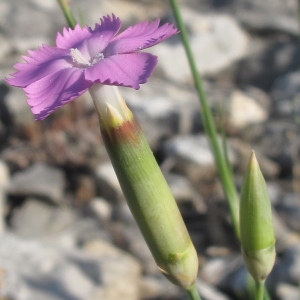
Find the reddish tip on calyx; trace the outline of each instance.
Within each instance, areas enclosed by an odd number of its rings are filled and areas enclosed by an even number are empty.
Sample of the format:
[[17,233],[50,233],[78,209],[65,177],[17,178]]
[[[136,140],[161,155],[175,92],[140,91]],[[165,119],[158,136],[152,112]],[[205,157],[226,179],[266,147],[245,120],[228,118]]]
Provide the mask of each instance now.
[[118,126],[111,127],[101,128],[101,132],[103,136],[104,139],[112,146],[122,143],[130,144],[136,148],[139,144],[140,138],[142,134],[142,131],[140,126],[135,118],[133,117],[132,119],[128,121],[124,121],[123,123]]

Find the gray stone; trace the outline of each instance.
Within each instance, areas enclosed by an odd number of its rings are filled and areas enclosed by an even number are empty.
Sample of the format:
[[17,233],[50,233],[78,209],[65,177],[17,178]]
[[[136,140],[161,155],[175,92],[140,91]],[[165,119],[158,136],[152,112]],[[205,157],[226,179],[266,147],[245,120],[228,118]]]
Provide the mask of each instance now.
[[[119,233],[117,234],[123,238],[116,242],[118,246],[129,252],[141,262],[143,267],[143,271],[147,274],[149,274],[157,276],[160,271],[159,271],[152,255],[139,229],[136,224],[128,225],[125,228],[124,225],[119,224],[118,229]],[[117,229],[115,226],[115,230]]]
[[11,228],[15,234],[25,238],[41,238],[46,236],[53,235],[57,234],[64,230],[68,227],[73,225],[78,218],[75,212],[69,208],[65,207],[55,207],[46,203],[33,199],[29,199],[25,201],[24,205],[17,208],[13,211],[10,222]]
[[[216,168],[214,162],[214,158],[209,146],[209,144],[206,135],[193,135],[177,136],[170,140],[165,142],[163,146],[166,157],[174,159],[174,169],[178,170],[188,177],[192,182],[197,182],[201,178],[208,177],[206,178],[214,177],[216,173]],[[229,159],[233,165],[236,161],[236,157],[234,152],[230,146],[228,148]]]
[[27,103],[26,100],[27,99],[25,94],[23,90],[19,88],[14,87],[10,87],[10,91],[4,100],[7,107],[14,121],[19,126],[25,126],[29,124],[32,124],[34,120],[34,116],[31,112],[30,107]]
[[201,280],[197,280],[197,288],[200,295],[202,299],[213,300],[230,300],[230,298],[216,289],[212,286]]
[[299,244],[300,242],[300,238],[298,234],[290,229],[285,223],[276,210],[273,209],[272,213],[273,219],[274,229],[276,237],[276,250],[283,253],[295,245]]
[[208,260],[202,267],[200,271],[200,277],[205,281],[210,284],[214,286],[218,286],[222,285],[225,279],[231,274],[240,268],[243,264],[242,257],[239,255],[229,255],[222,257],[214,257]]
[[[0,61],[5,60],[5,58],[9,55],[11,50],[11,46],[8,40],[2,35],[4,34],[0,34]],[[3,3],[0,4],[0,8],[1,10],[1,5],[3,5]],[[2,79],[2,76],[1,77]]]
[[120,199],[124,199],[122,191],[119,182],[112,165],[110,162],[105,162],[101,164],[95,169],[96,180],[97,184],[97,187],[101,196],[106,199],[111,203],[115,203],[119,201]]
[[[247,55],[248,39],[247,35],[234,19],[227,15],[213,15],[201,14],[183,7],[182,6],[181,11],[186,25],[190,32],[190,39],[191,47],[195,53],[200,54],[195,56],[196,63],[199,71],[202,75],[216,75],[222,70],[229,67],[232,63],[246,56]],[[191,82],[191,74],[188,65],[186,55],[181,44],[178,39],[178,43],[174,43],[167,41],[150,50],[160,58],[159,65],[166,77],[179,83],[187,83]]]
[[113,218],[118,221],[119,221],[123,224],[128,224],[130,225],[135,224],[136,226],[136,222],[130,210],[128,205],[124,198],[124,200],[119,203],[117,204],[119,205],[114,206],[113,211]]
[[[202,198],[192,185],[188,180],[186,177],[177,174],[167,173],[165,177],[173,195],[175,199],[179,206],[184,206],[184,204],[191,204],[194,209],[199,213],[203,213],[207,210],[206,204]],[[190,210],[190,206],[189,205],[188,210]]]
[[108,227],[110,226],[110,223],[102,223],[94,218],[90,217],[83,217],[72,224],[72,225],[65,228],[58,237],[58,239],[69,239],[69,242],[73,243],[74,247],[77,245],[85,245],[91,242],[101,240],[101,241],[110,242],[112,239],[109,233]]
[[235,82],[241,86],[249,85],[257,87],[267,92],[269,92],[277,78],[284,74],[297,70],[299,53],[297,40],[291,37],[285,36],[280,38],[277,34],[265,37],[253,36],[248,48],[248,56],[240,62],[236,64]]
[[[230,83],[212,82],[204,81],[204,87],[207,99],[219,131],[227,133],[228,136],[234,136],[238,135],[246,138],[249,134],[249,130],[261,126],[269,119],[271,103],[269,96],[262,90],[252,86],[249,86],[239,89]],[[194,126],[195,130],[193,132],[203,131],[204,128],[199,126],[195,121]],[[198,118],[196,121],[201,122],[201,118],[199,118],[200,114],[198,114]]]
[[276,293],[280,300],[296,300],[300,299],[300,294],[299,287],[283,283],[279,283],[276,290]]
[[262,154],[276,163],[279,168],[279,174],[281,178],[286,178],[292,175],[294,171],[295,164],[297,161],[295,158],[298,154],[299,143],[298,134],[299,129],[297,124],[288,120],[274,119],[268,122],[263,126],[262,131],[259,138],[254,141],[255,145],[255,149]]
[[23,171],[18,172],[13,175],[10,183],[8,188],[8,192],[10,195],[26,197],[29,196],[37,196],[48,200],[55,203],[62,203],[65,197],[64,193],[65,185],[65,178],[63,172],[59,169],[40,163],[33,166]]
[[6,8],[6,14],[1,18],[0,25],[5,35],[11,42],[11,49],[20,53],[24,53],[29,49],[36,48],[43,43],[53,44],[52,40],[55,33],[63,24],[63,15],[57,13],[59,9],[56,5],[50,5],[53,7],[42,7],[33,3],[29,0],[25,0],[21,2],[10,1],[8,6]]
[[[57,247],[48,247],[36,241],[24,240],[19,239],[12,235],[0,235],[1,242],[0,251],[0,262],[1,268],[5,273],[2,291],[3,296],[19,300],[34,300],[43,299],[47,300],[70,299],[89,299],[95,289],[94,278],[89,278],[79,264],[74,262],[68,254],[60,251]],[[87,260],[91,263],[97,264],[97,259],[82,257],[81,263],[85,264]]]
[[300,110],[300,89],[299,85],[300,83],[300,71],[295,71],[281,76],[275,81],[271,91],[272,97],[274,101],[275,105],[276,112],[279,116],[286,117],[292,117],[296,118],[297,114],[299,114]]
[[270,103],[269,99],[265,93],[257,89],[252,88],[251,90],[245,92],[238,90],[234,90],[231,95],[229,107],[227,108],[229,111],[229,117],[228,121],[230,126],[236,131],[246,128],[254,124],[259,123],[263,123],[268,119],[269,115],[269,109]]
[[280,200],[282,196],[283,192],[282,187],[277,184],[277,182],[266,182],[269,196],[272,204],[274,206],[280,203]]
[[[83,5],[81,0],[74,0],[72,3],[74,8],[79,7],[81,12],[85,17],[86,22],[92,27],[95,22],[99,22],[100,17],[110,14],[111,15],[113,11],[117,16],[121,18],[122,22],[128,26],[129,26],[136,22],[140,22],[146,19],[151,19],[153,20],[159,17],[163,16],[166,11],[166,6],[160,1],[126,1],[118,0],[106,1],[100,2],[96,0],[87,0]],[[75,14],[76,12],[75,8],[74,10]]]
[[[281,256],[279,261],[275,265],[268,279],[268,284],[271,290],[276,290],[280,283],[284,282],[290,284],[297,285],[300,279],[300,245],[299,240],[298,242],[286,248],[284,252]],[[286,297],[281,299],[287,299]]]
[[96,240],[100,239],[108,241],[110,240],[108,233],[103,227],[99,221],[94,218],[88,217],[80,217],[76,211],[66,206],[56,207],[39,201],[34,199],[27,199],[23,206],[21,206],[13,211],[10,221],[10,229],[17,235],[24,238],[28,238],[40,240],[57,240],[58,242],[74,246],[84,244],[92,240]]
[[0,233],[1,235],[4,231],[6,226],[5,225],[5,214],[6,202],[7,198],[6,191],[9,184],[10,176],[8,167],[4,161],[0,160]]
[[112,212],[112,207],[105,199],[98,197],[97,198],[93,198],[89,203],[88,206],[91,211],[95,216],[101,220],[108,220],[111,218]]
[[266,179],[273,179],[278,175],[280,170],[279,166],[265,155],[256,145],[252,147],[248,144],[239,139],[228,139],[229,144],[234,150],[236,154],[236,158],[239,163],[237,167],[241,174],[245,174],[252,151],[255,150],[256,156],[263,174]]
[[243,26],[252,31],[264,33],[269,31],[282,32],[296,35],[298,34],[297,11],[297,0],[289,0],[285,1],[277,0],[268,0],[264,1],[256,0],[228,0],[200,1],[195,0],[193,1],[189,0],[184,2],[189,3],[199,10],[227,13],[235,17]]
[[0,185],[1,189],[7,189],[8,186],[10,181],[10,173],[9,169],[7,165],[4,161],[0,160]]
[[232,271],[223,281],[220,285],[220,289],[225,289],[230,292],[230,294],[236,295],[236,296],[242,298],[240,299],[245,299],[249,298],[248,287],[252,282],[253,284],[252,278],[249,274],[243,263],[241,258],[240,262],[241,262],[240,266],[233,270],[230,271]]
[[241,0],[232,2],[234,2],[233,8],[234,14],[241,23],[245,26],[252,30],[263,31],[274,30],[272,31],[286,32],[297,35],[298,33],[297,10],[297,0],[289,0],[285,1],[277,0],[269,0],[265,1],[255,0]]
[[294,193],[289,193],[285,192],[282,196],[280,200],[281,201],[276,204],[276,209],[281,218],[288,227],[292,229],[296,232],[299,232],[300,228],[300,208],[298,202],[298,195]]
[[50,242],[44,243],[31,240],[23,240],[12,235],[0,235],[0,262],[1,270],[4,275],[1,288],[1,296],[19,300],[64,300],[69,299],[84,300],[89,299],[93,300],[100,299],[115,300],[120,298],[130,300],[138,300],[138,295],[140,270],[140,266],[133,258],[110,245],[104,242],[95,242],[88,245],[83,250],[79,250],[72,247],[67,248],[63,248],[56,244],[52,246]]
[[80,174],[82,175],[77,175],[75,181],[75,190],[74,192],[76,200],[76,204],[80,207],[84,207],[95,197],[96,193],[96,188],[94,180],[91,175],[84,175]]
[[[226,275],[221,282],[219,282],[217,286],[222,290],[226,290],[229,295],[232,295],[233,299],[237,298],[238,299],[254,299],[253,291],[252,287],[254,288],[255,284],[254,280],[248,272],[244,264],[241,256],[237,256],[235,261],[231,261],[228,266],[227,274]],[[268,280],[271,278],[267,278],[266,283],[266,288],[271,295],[273,291],[268,284],[272,280]],[[230,263],[234,262],[234,264]]]
[[274,84],[272,88],[272,97],[277,100],[283,100],[287,99],[292,98],[300,94],[300,89],[299,85],[300,81],[300,71],[294,71],[296,72],[291,72],[282,76],[278,77]]
[[159,276],[151,276],[147,275],[141,277],[141,295],[143,300],[158,299],[176,299],[181,300],[186,299],[186,293],[181,289],[163,278],[163,275]]
[[171,136],[175,133],[179,133],[183,134],[191,132],[195,126],[195,118],[199,119],[199,104],[195,93],[188,88],[183,86],[180,86],[165,80],[152,79],[138,91],[130,89],[121,89],[122,92],[129,106],[135,114],[152,149],[159,149],[160,141],[165,138]]
[[101,268],[101,287],[95,292],[94,297],[88,299],[100,299],[115,300],[119,299],[130,300],[139,300],[140,290],[140,276],[141,268],[139,263],[131,256],[121,251],[109,244],[101,241],[95,241],[85,245],[85,252],[91,255],[99,261],[99,265]]

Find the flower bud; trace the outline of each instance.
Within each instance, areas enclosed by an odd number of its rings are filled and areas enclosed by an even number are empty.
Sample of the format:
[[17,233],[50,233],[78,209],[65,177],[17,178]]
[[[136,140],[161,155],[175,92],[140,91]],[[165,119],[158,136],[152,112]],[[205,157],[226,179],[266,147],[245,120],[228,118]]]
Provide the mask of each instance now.
[[263,281],[268,275],[273,267],[276,255],[275,250],[275,238],[272,217],[272,210],[265,181],[261,172],[257,161],[254,152],[253,152],[250,159],[244,180],[241,196],[240,211],[240,226],[241,244],[244,261],[249,272],[256,281]]
[[98,113],[102,135],[107,150],[129,207],[161,272],[173,283],[188,290],[195,284],[198,268],[198,257],[176,203],[140,127],[115,87],[101,86],[93,86],[90,91]]

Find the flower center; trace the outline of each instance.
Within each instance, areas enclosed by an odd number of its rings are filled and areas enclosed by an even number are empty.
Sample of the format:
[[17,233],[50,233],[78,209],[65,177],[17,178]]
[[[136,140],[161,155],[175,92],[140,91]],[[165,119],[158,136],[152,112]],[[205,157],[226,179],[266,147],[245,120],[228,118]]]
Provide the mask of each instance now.
[[82,53],[76,48],[71,48],[70,50],[70,54],[74,63],[80,67],[87,67],[92,66],[98,62],[100,60],[104,59],[104,56],[102,52],[98,53],[92,58],[89,61],[83,57]]
[[80,66],[90,66],[91,64],[90,62],[85,59],[80,51],[76,48],[71,48],[70,50],[70,54],[74,63],[78,64]]
[[99,61],[103,59],[104,59],[104,57],[103,53],[97,53],[93,58],[91,62],[91,65],[93,65],[97,63]]

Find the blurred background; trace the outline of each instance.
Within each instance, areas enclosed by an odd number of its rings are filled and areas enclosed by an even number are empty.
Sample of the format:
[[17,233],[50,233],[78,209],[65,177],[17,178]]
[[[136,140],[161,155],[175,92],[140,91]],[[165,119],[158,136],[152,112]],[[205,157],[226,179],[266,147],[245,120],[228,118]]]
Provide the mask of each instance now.
[[[13,65],[22,61],[21,55],[26,55],[28,49],[35,49],[42,44],[55,45],[56,34],[67,24],[55,0],[0,0],[0,221],[0,299],[5,300],[185,300],[186,294],[171,284],[160,274],[128,209],[102,142],[96,114],[91,99],[86,95],[59,109],[44,121],[35,122],[22,90],[8,86],[3,78],[14,72]],[[272,299],[292,300],[300,298],[299,286],[300,278],[300,167],[299,146],[300,76],[299,35],[296,0],[179,0],[199,70],[204,78],[205,88],[220,132],[226,132],[229,155],[235,175],[236,185],[240,189],[244,172],[252,149],[256,151],[257,157],[267,182],[274,211],[274,220],[277,239],[277,262],[267,283]],[[234,236],[227,205],[203,128],[196,95],[185,55],[178,35],[148,50],[159,56],[158,66],[150,80],[137,91],[124,87],[121,92],[138,119],[175,196],[199,255],[199,289],[203,300],[246,299],[247,274],[243,265],[238,244]],[[113,13],[122,19],[124,28],[141,21],[159,18],[164,22],[174,22],[168,1],[132,0],[70,0],[74,14],[82,17],[85,23],[93,27],[102,16]]]

